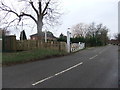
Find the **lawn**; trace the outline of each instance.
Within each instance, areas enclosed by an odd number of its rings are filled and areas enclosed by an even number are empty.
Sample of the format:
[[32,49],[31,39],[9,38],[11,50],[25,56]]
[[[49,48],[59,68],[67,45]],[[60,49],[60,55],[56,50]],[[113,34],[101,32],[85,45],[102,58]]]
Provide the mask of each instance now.
[[25,51],[10,53],[2,53],[2,63],[3,65],[7,65],[19,63],[24,63],[25,62],[39,60],[50,57],[59,56],[64,55],[67,53],[63,51],[61,51],[61,52],[57,50],[45,49],[36,49],[34,50],[29,51]]

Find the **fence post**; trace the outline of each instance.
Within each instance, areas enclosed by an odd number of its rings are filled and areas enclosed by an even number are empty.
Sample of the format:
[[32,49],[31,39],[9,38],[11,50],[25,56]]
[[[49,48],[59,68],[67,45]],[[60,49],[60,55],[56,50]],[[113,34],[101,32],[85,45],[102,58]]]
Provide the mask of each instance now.
[[5,51],[16,51],[16,36],[14,35],[10,35],[12,36],[5,36],[4,40],[3,44],[4,42],[4,47]]
[[59,49],[60,52],[61,50],[61,42],[58,43]]

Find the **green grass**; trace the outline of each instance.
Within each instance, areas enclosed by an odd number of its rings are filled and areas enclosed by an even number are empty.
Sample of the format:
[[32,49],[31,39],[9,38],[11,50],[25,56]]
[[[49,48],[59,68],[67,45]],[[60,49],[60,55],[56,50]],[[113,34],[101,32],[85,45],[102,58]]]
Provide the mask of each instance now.
[[3,53],[2,56],[3,54],[2,58],[2,62],[3,66],[5,64],[10,64],[19,63],[31,61],[38,60],[48,57],[56,56],[60,56],[65,54],[67,53],[63,51],[59,52],[58,50],[42,49],[34,49],[36,50],[26,51],[19,52],[9,53]]

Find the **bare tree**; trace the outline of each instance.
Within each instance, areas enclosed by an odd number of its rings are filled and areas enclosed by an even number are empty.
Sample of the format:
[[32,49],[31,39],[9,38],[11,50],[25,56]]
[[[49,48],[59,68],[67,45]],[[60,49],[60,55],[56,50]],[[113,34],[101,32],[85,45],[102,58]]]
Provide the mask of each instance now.
[[94,22],[92,22],[89,26],[88,28],[87,37],[94,37],[96,33],[96,26]]
[[108,40],[108,35],[107,37],[108,31],[109,30],[105,25],[104,27],[102,23],[101,25],[101,23],[97,25],[93,22],[92,23],[88,25],[86,24],[81,23],[76,25],[72,27],[72,33],[74,37],[84,37],[84,38],[86,42],[87,43],[88,43],[94,46],[95,45],[106,45]]
[[88,25],[83,23],[80,23],[76,25],[71,28],[73,37],[85,37],[88,31]]
[[[58,19],[60,18],[61,14],[59,12],[59,7],[58,7],[59,5],[57,1],[53,0],[36,0],[38,1],[34,0],[19,0],[19,2],[23,2],[27,3],[27,7],[24,8],[19,11],[19,12],[13,8],[12,8],[4,3],[5,2],[1,1],[0,9],[3,11],[6,11],[7,12],[5,16],[5,19],[9,13],[11,13],[17,16],[17,18],[16,18],[10,22],[8,23],[10,24],[15,21],[18,20],[19,23],[23,18],[24,17],[28,17],[30,18],[36,23],[37,27],[37,32],[40,36],[40,33],[42,33],[42,28],[44,24],[46,24],[52,26],[58,23]],[[34,14],[33,13],[29,13],[33,10]],[[36,3],[37,2],[39,3]]]

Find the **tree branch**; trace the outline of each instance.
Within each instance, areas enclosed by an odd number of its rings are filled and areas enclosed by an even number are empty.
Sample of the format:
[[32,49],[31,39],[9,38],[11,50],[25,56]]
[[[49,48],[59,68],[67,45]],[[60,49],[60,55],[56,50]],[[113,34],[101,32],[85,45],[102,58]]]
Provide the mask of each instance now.
[[10,22],[9,23],[6,27],[7,29],[10,25],[10,24],[19,19],[16,19],[18,18],[15,19]]
[[5,19],[6,17],[9,13],[8,11],[6,14],[2,19]]
[[14,15],[19,16],[15,11],[9,10],[5,8],[0,7],[0,9],[2,9],[4,11],[10,12],[16,14]]
[[[23,12],[19,15],[19,14],[9,8],[10,7],[4,8],[0,7],[0,9],[4,10],[2,11],[7,11],[8,13],[12,13],[16,15],[18,18],[19,16],[19,23],[21,21],[21,17],[26,16],[27,16],[33,19],[37,25],[37,21],[32,15],[28,14],[27,14]],[[2,5],[6,7],[3,3]],[[8,8],[10,9],[7,9]]]
[[33,2],[31,1],[29,2],[32,7],[36,13],[38,18],[39,14],[37,10],[33,4]]
[[46,4],[46,5],[42,13],[44,16],[44,14],[48,7],[51,0],[49,0]]
[[42,15],[44,16],[48,13],[46,12]]
[[40,0],[39,2],[39,12],[41,15],[42,11],[42,6]]
[[27,16],[33,19],[37,25],[37,21],[32,15],[24,13],[23,11],[21,15],[19,15],[20,18],[24,16]]

